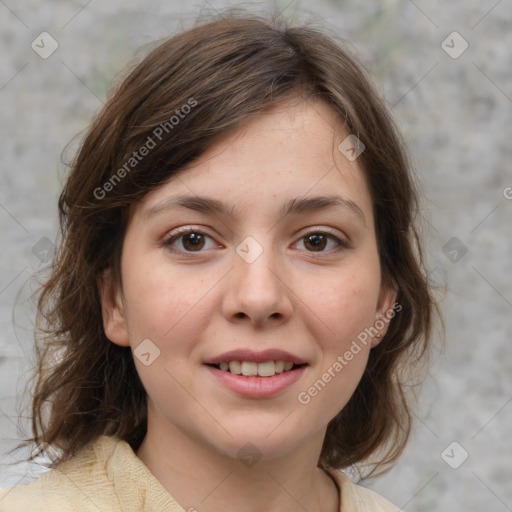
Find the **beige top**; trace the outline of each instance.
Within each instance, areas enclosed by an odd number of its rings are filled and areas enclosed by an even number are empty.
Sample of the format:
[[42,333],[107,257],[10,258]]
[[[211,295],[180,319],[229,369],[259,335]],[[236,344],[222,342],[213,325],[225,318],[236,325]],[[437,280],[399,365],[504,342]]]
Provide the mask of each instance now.
[[[132,512],[183,512],[182,508],[166,490],[137,456],[126,442],[110,436],[102,436],[84,448],[74,457],[46,473],[30,484],[0,490],[0,512],[111,512],[115,511]],[[342,472],[331,473],[340,490],[341,512],[400,512],[397,508],[374,492],[354,484]]]

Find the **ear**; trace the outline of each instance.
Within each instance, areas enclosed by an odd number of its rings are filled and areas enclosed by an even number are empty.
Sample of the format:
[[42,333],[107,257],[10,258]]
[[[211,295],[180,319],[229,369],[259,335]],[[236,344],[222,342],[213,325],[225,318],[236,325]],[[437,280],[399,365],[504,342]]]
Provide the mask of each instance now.
[[103,324],[105,334],[109,340],[118,345],[123,346],[129,346],[129,339],[124,304],[120,284],[115,281],[112,271],[110,268],[104,271],[98,279],[98,287],[102,310]]
[[395,315],[395,313],[401,309],[396,303],[398,288],[394,280],[389,283],[382,283],[381,285],[375,318],[374,326],[378,331],[378,335],[372,338],[371,347],[373,348],[381,342],[387,332],[391,320]]

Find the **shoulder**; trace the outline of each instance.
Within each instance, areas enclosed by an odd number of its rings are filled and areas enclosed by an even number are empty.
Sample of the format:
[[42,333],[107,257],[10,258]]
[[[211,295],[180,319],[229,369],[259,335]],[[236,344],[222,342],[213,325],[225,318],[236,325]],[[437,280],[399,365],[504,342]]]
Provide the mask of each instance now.
[[328,471],[336,482],[340,490],[341,500],[341,507],[340,512],[401,512],[400,509],[378,494],[371,490],[353,483],[345,474],[340,471]]
[[109,477],[107,465],[114,452],[119,440],[113,437],[101,436],[78,452],[73,458],[60,464],[31,483],[6,489],[0,490],[0,511],[4,512],[31,511],[35,512],[51,510],[57,512],[112,510],[118,509],[118,501]]

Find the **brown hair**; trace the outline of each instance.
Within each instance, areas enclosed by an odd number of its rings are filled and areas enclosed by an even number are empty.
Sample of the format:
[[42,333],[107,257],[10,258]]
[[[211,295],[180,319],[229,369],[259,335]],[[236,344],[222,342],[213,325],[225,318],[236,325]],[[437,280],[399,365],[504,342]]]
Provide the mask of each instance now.
[[[38,299],[38,321],[41,342],[37,348],[38,364],[32,407],[32,438],[26,441],[62,449],[61,461],[72,457],[81,447],[101,435],[116,435],[137,450],[146,433],[146,393],[137,374],[130,348],[116,345],[105,337],[97,282],[103,271],[110,267],[118,280],[123,240],[130,208],[186,165],[201,155],[214,141],[264,109],[292,95],[322,97],[366,147],[358,161],[363,168],[373,203],[378,246],[384,282],[395,285],[401,310],[392,320],[384,340],[371,351],[367,368],[351,400],[329,424],[319,463],[323,467],[344,468],[373,458],[374,469],[382,469],[397,458],[405,446],[412,425],[406,390],[408,386],[406,371],[423,361],[430,338],[435,304],[425,277],[416,227],[417,197],[408,163],[394,125],[361,68],[336,39],[308,26],[295,27],[249,15],[225,14],[219,18],[186,31],[159,44],[127,76],[115,90],[85,136],[59,200],[59,215],[62,238],[49,275]],[[134,153],[157,137],[158,132],[166,143],[155,144],[143,159],[135,159]]]

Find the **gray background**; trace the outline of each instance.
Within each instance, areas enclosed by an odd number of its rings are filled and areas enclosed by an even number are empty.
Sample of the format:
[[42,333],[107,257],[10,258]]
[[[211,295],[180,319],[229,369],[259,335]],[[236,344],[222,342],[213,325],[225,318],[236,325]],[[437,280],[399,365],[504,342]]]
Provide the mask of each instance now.
[[[445,291],[440,294],[446,324],[445,351],[434,354],[432,371],[420,395],[417,424],[409,446],[395,469],[381,478],[364,482],[408,512],[433,510],[498,511],[512,510],[512,340],[512,168],[512,1],[504,0],[432,2],[422,1],[326,0],[308,3],[297,1],[275,3],[288,19],[298,21],[312,17],[348,40],[375,78],[376,85],[389,104],[406,139],[425,197],[422,205],[430,275]],[[28,482],[43,470],[38,465],[8,465],[14,458],[4,455],[27,430],[24,390],[32,355],[33,308],[27,300],[37,273],[45,270],[57,232],[56,203],[66,168],[60,161],[63,148],[83,129],[105,101],[107,87],[143,45],[191,25],[200,12],[210,12],[240,2],[205,2],[121,0],[101,1],[28,1],[0,0],[0,229],[1,236],[0,297],[0,488]],[[30,46],[42,31],[50,33],[60,46],[51,56],[44,60]],[[271,1],[248,4],[254,12],[263,12],[275,5]],[[450,34],[456,30],[469,46],[459,57],[465,42]],[[64,157],[72,156],[76,141],[64,153]]]

